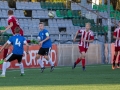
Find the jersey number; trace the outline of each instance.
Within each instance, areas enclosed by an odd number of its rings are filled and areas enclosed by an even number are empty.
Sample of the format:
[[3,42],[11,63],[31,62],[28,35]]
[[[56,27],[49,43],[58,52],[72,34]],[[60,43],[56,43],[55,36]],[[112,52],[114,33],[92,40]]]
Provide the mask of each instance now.
[[19,23],[17,19],[16,20],[16,24],[19,25]]
[[15,45],[18,45],[20,47],[21,44],[19,40],[18,42],[18,37],[15,42]]

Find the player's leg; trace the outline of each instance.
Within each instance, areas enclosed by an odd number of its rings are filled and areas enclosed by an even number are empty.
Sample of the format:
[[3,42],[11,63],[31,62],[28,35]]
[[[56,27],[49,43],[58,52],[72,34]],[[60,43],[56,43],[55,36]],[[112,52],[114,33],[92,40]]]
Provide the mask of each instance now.
[[[78,63],[79,64],[81,61],[81,55],[80,55],[78,59],[75,61],[73,66],[72,69],[74,69]],[[78,46],[80,54],[81,54],[82,51],[84,51],[84,48],[82,46]]]
[[15,56],[18,61],[18,64],[20,68],[21,74],[19,75],[23,76],[25,75],[24,72],[24,67],[22,61],[22,56],[24,55],[17,55]]
[[[51,50],[49,50],[49,54],[48,55],[50,59],[48,62],[48,64],[49,62],[51,66],[55,66],[54,65],[53,63],[50,55],[51,55],[51,51],[50,53]],[[40,65],[44,67],[43,59],[44,60],[45,58],[45,60],[47,59],[43,56],[39,58],[41,58],[40,63],[42,64]],[[46,51],[45,49],[44,54]]]
[[48,61],[52,68],[53,66],[54,68],[54,63],[52,62],[51,53],[51,48],[49,48],[49,52],[46,48],[46,52],[48,52],[49,61],[48,59]]
[[8,48],[5,48],[3,52],[3,59],[5,59],[7,55],[8,51]]
[[117,67],[119,70],[120,66],[120,52],[118,55],[118,60]]
[[52,72],[54,69],[54,63],[52,61],[51,57],[47,55],[45,55],[44,58],[48,61],[51,66],[51,68],[50,72]]
[[86,54],[84,50],[83,52],[81,52],[82,64],[83,71],[85,71],[85,58]]
[[37,55],[36,54],[36,59],[37,59],[39,64],[41,67],[41,74],[43,72],[45,68],[42,60],[43,56],[44,53],[43,48],[40,48]]
[[41,67],[41,73],[44,71],[45,67],[43,62],[44,56],[40,56],[39,60],[38,61]]
[[44,62],[43,64],[43,59],[45,59],[44,56],[41,56],[41,62],[40,60],[41,66],[41,67],[45,69]]
[[12,45],[7,45],[4,50],[3,55],[3,59],[5,59],[8,53],[8,48]]
[[117,67],[119,70],[120,66],[120,46],[119,49],[118,54],[119,52],[118,56],[118,60]]
[[50,69],[51,73],[54,69],[54,62],[53,64],[52,59],[49,54],[50,54],[50,48],[44,48],[44,53],[45,51],[44,56],[44,58],[48,61],[51,66],[51,71]]
[[44,69],[45,69],[44,64],[42,60],[43,56],[42,56],[38,54],[37,53],[36,59],[37,59],[39,64],[41,68],[41,73],[43,73]]
[[112,69],[115,69],[115,63],[118,53],[118,47],[115,47],[115,53],[113,58]]
[[78,63],[79,64],[81,61],[81,54],[80,57],[75,61],[73,66],[72,69],[74,69]]
[[8,48],[12,45],[7,45],[4,50],[3,53],[3,59],[0,60],[0,64],[3,64],[4,60],[7,56],[8,52]]
[[7,64],[12,61],[15,60],[14,53],[13,55],[12,53],[8,55],[4,60],[2,67],[2,75],[1,73],[0,77],[5,77],[6,74]]
[[81,55],[82,61],[82,65],[83,71],[85,71],[85,67],[86,61],[85,59],[87,50],[89,49],[87,48],[82,47]]

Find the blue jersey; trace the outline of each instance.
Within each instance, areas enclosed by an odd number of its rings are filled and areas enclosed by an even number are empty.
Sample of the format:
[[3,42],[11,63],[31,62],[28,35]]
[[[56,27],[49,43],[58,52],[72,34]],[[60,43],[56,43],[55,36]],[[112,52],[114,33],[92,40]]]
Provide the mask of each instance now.
[[[41,40],[42,41],[46,39],[47,37],[48,35],[49,37],[49,32],[45,29],[44,29],[39,32],[39,36],[38,36]],[[43,48],[50,48],[52,45],[50,37],[47,41],[43,42],[42,47]]]
[[24,45],[26,42],[25,38],[22,36],[18,34],[15,35],[9,38],[10,39],[6,42],[9,44],[12,44],[13,45],[13,49],[12,53],[18,55],[23,55],[24,49]]

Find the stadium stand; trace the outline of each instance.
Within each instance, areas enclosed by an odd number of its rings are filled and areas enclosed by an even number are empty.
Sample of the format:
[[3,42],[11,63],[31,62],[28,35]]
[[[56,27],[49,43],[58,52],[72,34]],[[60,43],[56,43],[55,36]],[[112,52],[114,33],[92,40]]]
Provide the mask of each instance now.
[[4,1],[0,1],[0,9],[7,9],[5,10],[9,9],[8,2],[6,1],[2,2]]
[[33,2],[35,3],[31,2],[16,2],[16,7],[17,9],[26,10],[40,10],[41,8],[41,6],[39,2]]
[[[71,2],[71,6],[69,9],[66,5],[66,4],[65,0],[54,0],[51,2],[50,0],[46,0],[45,2],[22,2],[17,1],[16,4],[16,8],[13,8],[15,16],[18,18],[19,22],[25,33],[25,35],[37,35],[38,31],[39,31],[38,27],[38,23],[41,21],[45,21],[46,26],[44,27],[49,30],[53,43],[56,41],[65,40],[66,42],[72,40],[74,35],[77,29],[84,28],[86,22],[90,22],[92,25],[92,29],[95,33],[101,37],[100,40],[99,41],[105,42],[105,40],[103,39],[101,39],[102,37],[105,38],[104,34],[105,35],[107,33],[108,29],[106,20],[101,17],[107,18],[107,6],[105,5],[98,5],[94,4],[92,8],[92,4],[91,4],[80,2],[82,3],[77,3]],[[7,1],[0,1],[0,26],[2,27],[7,25],[6,21],[7,17],[7,10],[10,8]],[[102,23],[101,24],[97,24],[96,20],[91,18],[87,18],[84,14],[86,13],[83,13],[89,10],[84,9],[80,6],[83,5],[84,7],[84,3],[85,4],[86,8],[94,12],[94,13],[99,12],[99,14],[103,17],[98,16],[99,19],[102,19]],[[116,20],[119,20],[120,14],[120,12],[114,10],[112,4],[111,7],[111,14],[110,16]],[[30,17],[26,17],[24,12],[25,10],[29,10],[31,11],[31,15]],[[50,11],[53,11],[55,15],[55,17],[54,18],[50,18],[48,15],[49,10]],[[10,31],[6,32],[9,33],[10,33]],[[29,34],[28,32],[29,30]]]

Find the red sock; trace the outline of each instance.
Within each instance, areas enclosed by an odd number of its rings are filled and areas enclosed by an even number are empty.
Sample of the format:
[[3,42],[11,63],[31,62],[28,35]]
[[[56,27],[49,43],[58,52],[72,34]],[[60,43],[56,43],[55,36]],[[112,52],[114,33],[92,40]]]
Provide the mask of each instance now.
[[3,59],[5,59],[7,55],[8,51],[8,49],[4,49],[4,52]]
[[82,67],[85,67],[85,59],[82,59]]
[[118,64],[120,64],[120,56],[119,54],[118,60]]
[[116,57],[114,54],[113,63],[115,63],[117,55]]
[[81,60],[78,58],[75,63],[78,64]]

